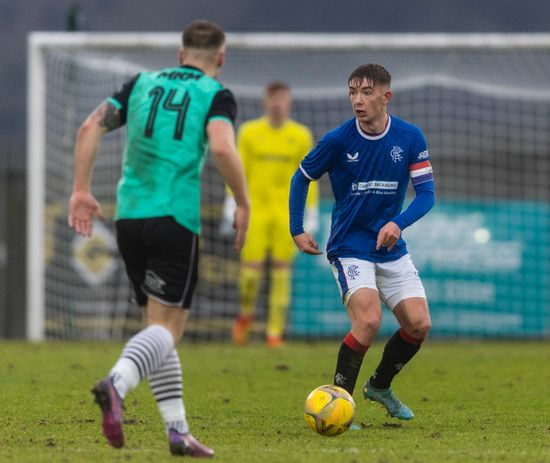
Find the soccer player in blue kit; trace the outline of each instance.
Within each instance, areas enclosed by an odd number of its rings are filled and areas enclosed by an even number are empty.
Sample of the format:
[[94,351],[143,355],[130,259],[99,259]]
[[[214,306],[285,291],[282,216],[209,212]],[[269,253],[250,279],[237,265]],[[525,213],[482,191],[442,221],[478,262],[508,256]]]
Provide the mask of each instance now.
[[[425,138],[418,128],[388,113],[387,108],[392,96],[390,88],[391,76],[385,68],[376,64],[365,64],[353,71],[348,80],[349,96],[355,117],[325,135],[304,159],[292,179],[289,200],[291,234],[298,248],[309,255],[321,254],[315,241],[303,228],[304,208],[310,181],[317,180],[328,172],[335,200],[330,237],[327,244],[327,255],[351,321],[351,330],[344,339],[338,354],[334,382],[352,395],[364,356],[379,330],[381,319],[381,299],[393,313],[401,327],[386,344],[381,361],[363,389],[364,398],[381,403],[392,417],[409,420],[414,417],[412,411],[396,397],[390,386],[394,377],[418,352],[431,327],[431,322],[424,288],[401,235],[403,230],[424,216],[433,206],[435,200],[433,175]],[[410,178],[417,195],[405,211],[401,211]]]

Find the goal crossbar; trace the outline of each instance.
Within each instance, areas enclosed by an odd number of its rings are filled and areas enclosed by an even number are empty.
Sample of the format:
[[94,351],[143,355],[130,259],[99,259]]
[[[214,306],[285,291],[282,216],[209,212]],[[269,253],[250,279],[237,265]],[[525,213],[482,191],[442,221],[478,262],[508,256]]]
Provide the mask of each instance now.
[[[391,33],[369,34],[310,33],[227,33],[227,42],[229,46],[254,49],[339,49],[343,48],[364,49],[380,48],[385,49],[461,49],[476,48],[497,49],[550,48],[550,33],[522,33],[510,34],[488,33],[456,33],[452,34],[440,33]],[[29,39],[32,46],[48,48],[53,47],[72,49],[85,47],[151,49],[163,48],[179,45],[181,38],[180,33],[126,33],[80,32],[76,33],[54,32],[32,32]]]

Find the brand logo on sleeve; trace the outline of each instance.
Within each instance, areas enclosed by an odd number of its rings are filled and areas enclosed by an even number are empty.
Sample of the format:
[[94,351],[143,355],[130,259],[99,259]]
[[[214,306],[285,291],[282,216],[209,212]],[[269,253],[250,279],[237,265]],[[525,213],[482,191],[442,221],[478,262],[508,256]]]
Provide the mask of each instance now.
[[346,155],[349,163],[350,162],[356,162],[360,159],[358,159],[359,155],[359,152],[357,152],[354,154],[346,153]]
[[427,150],[420,152],[417,157],[418,160],[423,160],[429,158],[429,154],[428,150]]
[[403,157],[402,156],[403,150],[401,147],[397,146],[393,146],[393,147],[390,152],[391,160],[395,163],[402,161]]

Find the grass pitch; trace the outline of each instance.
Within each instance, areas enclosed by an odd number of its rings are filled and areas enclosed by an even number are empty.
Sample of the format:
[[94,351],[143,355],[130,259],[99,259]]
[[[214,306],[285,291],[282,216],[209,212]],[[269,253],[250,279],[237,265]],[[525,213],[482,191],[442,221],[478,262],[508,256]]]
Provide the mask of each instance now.
[[[216,462],[343,462],[347,463],[442,462],[550,462],[550,343],[454,343],[428,342],[416,358],[396,379],[394,387],[401,399],[413,409],[417,418],[407,423],[388,418],[379,405],[363,401],[359,386],[355,394],[357,405],[356,423],[362,423],[365,428],[332,438],[318,436],[307,428],[302,416],[303,403],[307,393],[315,387],[331,381],[338,344],[334,341],[323,343],[292,343],[279,350],[267,350],[262,344],[239,349],[227,344],[183,344],[179,350],[184,370],[184,393],[189,420],[194,434],[217,451]],[[126,448],[118,451],[109,447],[100,433],[100,417],[89,391],[95,380],[105,375],[121,351],[121,344],[51,343],[37,344],[2,342],[0,346],[0,462],[170,462],[163,426],[147,384],[143,384],[126,399]],[[377,344],[368,352],[360,380],[362,384],[378,362],[384,344]]]

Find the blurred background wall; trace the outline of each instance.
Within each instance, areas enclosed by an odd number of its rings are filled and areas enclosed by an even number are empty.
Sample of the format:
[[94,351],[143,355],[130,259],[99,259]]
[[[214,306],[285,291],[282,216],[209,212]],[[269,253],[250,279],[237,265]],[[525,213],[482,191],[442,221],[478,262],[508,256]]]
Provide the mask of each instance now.
[[389,0],[382,2],[372,0],[337,2],[329,0],[306,1],[212,0],[92,0],[76,2],[69,0],[0,0],[0,83],[2,91],[0,110],[0,337],[16,337],[24,335],[25,279],[25,195],[26,37],[30,30],[65,30],[73,28],[91,31],[180,31],[184,25],[197,18],[205,18],[217,21],[226,31],[363,32],[544,32],[550,30],[550,3],[545,0],[526,0],[520,3],[510,0]]

